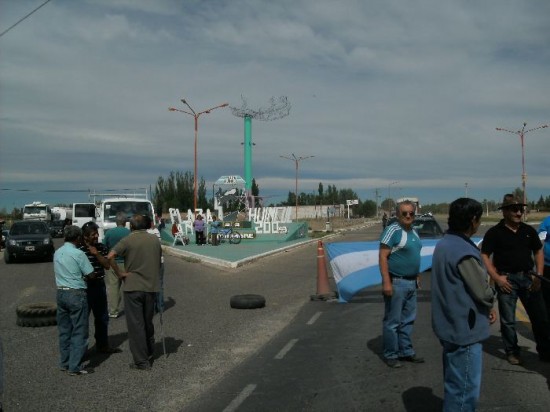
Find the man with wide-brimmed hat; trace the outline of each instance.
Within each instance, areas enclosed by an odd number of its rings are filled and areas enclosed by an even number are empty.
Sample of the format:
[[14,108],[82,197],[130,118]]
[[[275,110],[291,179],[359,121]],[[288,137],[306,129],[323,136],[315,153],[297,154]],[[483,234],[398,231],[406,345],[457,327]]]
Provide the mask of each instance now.
[[502,337],[508,362],[513,365],[521,364],[518,342],[515,325],[515,312],[518,298],[520,299],[530,319],[536,343],[536,349],[541,360],[550,362],[550,324],[540,288],[540,280],[531,274],[534,270],[539,275],[543,272],[544,260],[542,244],[536,231],[533,227],[522,222],[522,217],[526,204],[511,194],[506,194],[500,207],[504,218],[496,225],[488,230],[484,237],[481,252],[483,261],[491,278],[494,282],[498,293],[498,298]]

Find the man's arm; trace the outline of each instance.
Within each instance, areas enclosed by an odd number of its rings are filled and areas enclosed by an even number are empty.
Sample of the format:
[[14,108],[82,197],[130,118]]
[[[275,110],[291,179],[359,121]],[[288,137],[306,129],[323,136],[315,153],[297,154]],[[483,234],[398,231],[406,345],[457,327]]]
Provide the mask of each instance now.
[[384,244],[380,244],[379,253],[379,269],[382,277],[383,295],[386,296],[391,297],[393,293],[392,282],[389,273],[389,266],[388,261],[391,251],[390,247]]
[[509,282],[507,276],[499,274],[496,268],[493,264],[491,257],[487,253],[482,251],[481,256],[484,264],[490,277],[500,289],[502,291],[506,293],[511,293],[512,289],[512,285]]
[[108,269],[110,268],[110,264],[108,259],[100,252],[104,249],[102,249],[101,245],[96,246],[86,243],[88,250],[92,255],[96,257],[99,262],[104,269]]
[[458,270],[464,281],[467,291],[475,301],[484,306],[492,308],[494,301],[494,291],[490,286],[487,280],[487,273],[478,261],[474,257],[469,257],[462,260],[458,265]]
[[118,278],[123,280],[128,276],[128,272],[125,272],[121,271],[115,259],[117,255],[117,253],[113,250],[112,250],[108,253],[107,258],[110,264],[110,266],[113,270]]

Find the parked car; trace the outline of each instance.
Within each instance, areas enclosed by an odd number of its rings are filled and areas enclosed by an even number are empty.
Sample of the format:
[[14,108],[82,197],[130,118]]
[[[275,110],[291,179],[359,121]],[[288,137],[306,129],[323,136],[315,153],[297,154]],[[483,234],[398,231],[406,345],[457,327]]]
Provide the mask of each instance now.
[[[439,238],[443,237],[444,233],[439,224],[430,212],[426,214],[416,216],[414,220],[412,225],[418,234],[420,238]],[[393,223],[398,219],[395,217],[391,217],[388,221],[388,225]]]
[[53,238],[63,237],[63,232],[65,225],[65,221],[63,220],[55,220],[51,222],[50,227],[50,231]]
[[27,258],[36,258],[49,261],[53,261],[53,257],[55,249],[49,226],[46,222],[37,220],[25,220],[14,222],[11,226],[6,244],[6,248],[4,252],[4,259],[6,263],[11,263],[16,260]]

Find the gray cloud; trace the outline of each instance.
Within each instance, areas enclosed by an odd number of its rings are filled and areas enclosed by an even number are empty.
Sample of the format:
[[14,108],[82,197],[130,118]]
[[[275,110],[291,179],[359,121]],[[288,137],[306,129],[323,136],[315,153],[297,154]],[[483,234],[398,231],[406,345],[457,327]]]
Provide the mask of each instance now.
[[[0,149],[0,189],[95,189],[152,185],[171,170],[193,171],[193,118],[166,110],[171,106],[181,107],[180,98],[185,97],[198,111],[226,102],[238,107],[244,94],[251,107],[264,107],[271,96],[287,95],[293,106],[289,117],[273,122],[253,122],[254,174],[264,195],[294,191],[294,166],[279,155],[315,155],[300,167],[300,191],[315,192],[319,182],[355,189],[361,197],[374,199],[374,188],[386,192],[388,184],[399,180],[400,191],[412,195],[419,193],[428,201],[447,201],[464,194],[464,184],[468,182],[471,196],[499,200],[503,192],[520,186],[521,160],[519,137],[494,130],[497,126],[517,131],[525,120],[530,128],[549,122],[550,33],[546,20],[550,7],[548,1],[514,2],[490,2],[421,0],[410,4],[399,1],[231,1],[100,1],[80,2],[53,1],[0,39]],[[211,183],[221,175],[243,173],[243,123],[223,108],[199,118],[199,174]],[[550,195],[550,166],[546,159],[550,146],[550,128],[526,135],[527,191],[531,198]],[[0,30],[7,27],[33,8],[26,2],[7,2],[0,17]],[[13,191],[2,191],[0,206],[10,207],[16,202]]]

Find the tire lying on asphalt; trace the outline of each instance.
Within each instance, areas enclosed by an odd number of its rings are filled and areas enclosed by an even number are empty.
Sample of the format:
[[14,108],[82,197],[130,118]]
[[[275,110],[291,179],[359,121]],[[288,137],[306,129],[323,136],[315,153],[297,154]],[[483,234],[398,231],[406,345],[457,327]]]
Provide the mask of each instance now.
[[230,304],[231,308],[240,309],[254,309],[261,308],[265,307],[266,300],[263,296],[254,294],[246,294],[242,295],[235,295],[230,298]]
[[43,302],[39,303],[27,304],[19,305],[16,309],[16,313],[17,317],[16,324],[23,327],[39,327],[56,325],[56,315],[57,307],[55,303],[47,302]]

